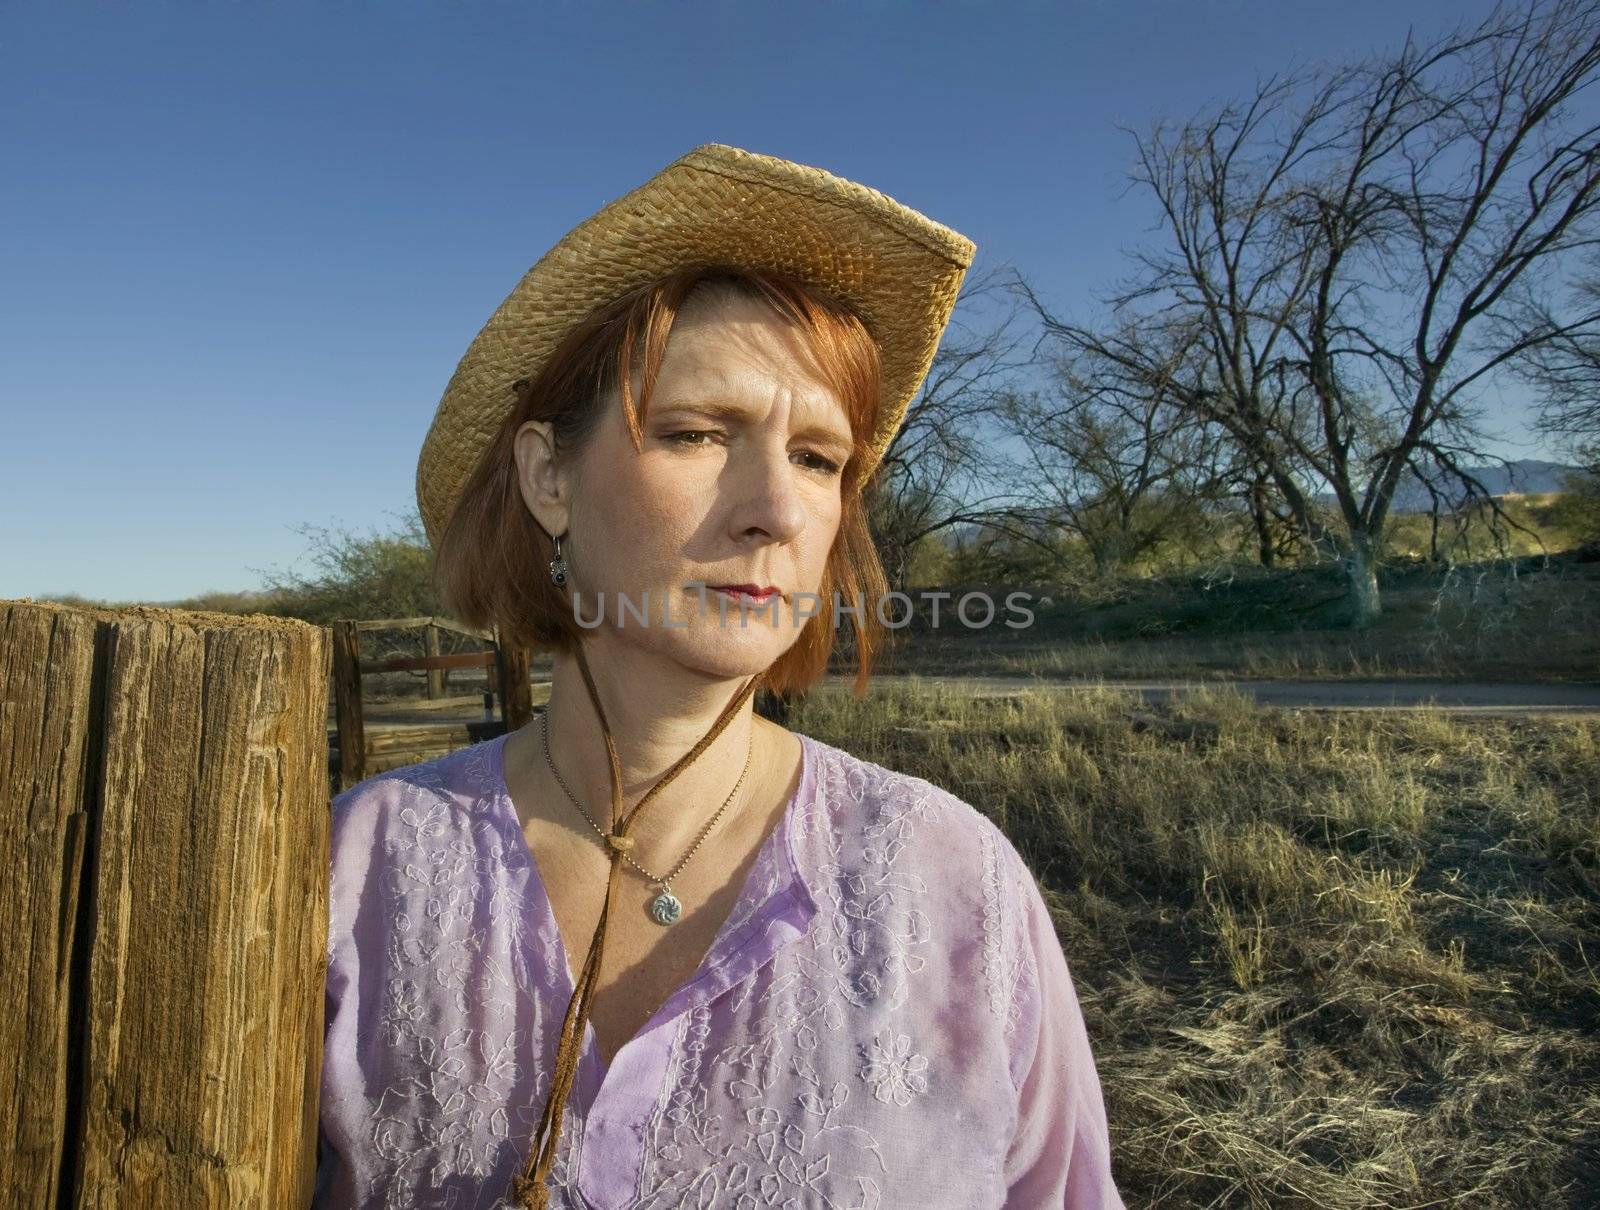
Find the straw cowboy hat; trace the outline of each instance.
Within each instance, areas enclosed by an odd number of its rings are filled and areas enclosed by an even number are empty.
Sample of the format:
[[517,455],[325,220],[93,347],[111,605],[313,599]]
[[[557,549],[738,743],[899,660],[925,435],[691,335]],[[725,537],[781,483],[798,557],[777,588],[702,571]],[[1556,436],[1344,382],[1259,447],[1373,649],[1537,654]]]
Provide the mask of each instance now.
[[421,448],[415,484],[429,542],[437,546],[471,470],[515,403],[513,382],[535,375],[572,326],[621,294],[695,263],[728,263],[789,273],[855,308],[880,347],[883,365],[881,406],[862,476],[879,464],[928,370],[976,248],[969,239],[871,188],[813,167],[710,142],[695,148],[573,228],[526,273],[473,339],[449,381]]

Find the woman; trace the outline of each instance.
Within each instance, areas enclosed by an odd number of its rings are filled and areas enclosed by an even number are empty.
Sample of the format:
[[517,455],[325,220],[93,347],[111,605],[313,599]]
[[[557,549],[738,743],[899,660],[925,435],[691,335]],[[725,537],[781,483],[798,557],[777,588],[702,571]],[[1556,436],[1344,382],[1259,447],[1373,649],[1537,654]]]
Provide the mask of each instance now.
[[877,192],[808,167],[715,144],[698,148],[570,232],[518,285],[473,342],[447,389],[418,463],[418,492],[444,598],[459,618],[555,656],[551,696],[544,713],[518,732],[370,779],[336,797],[318,1205],[376,1207],[1117,1207],[1101,1094],[1070,976],[1036,883],[1002,832],[955,795],[757,717],[752,692],[802,690],[824,672],[840,620],[854,627],[859,692],[884,632],[873,607],[886,586],[867,529],[862,492],[926,372],[974,249],[968,240]]

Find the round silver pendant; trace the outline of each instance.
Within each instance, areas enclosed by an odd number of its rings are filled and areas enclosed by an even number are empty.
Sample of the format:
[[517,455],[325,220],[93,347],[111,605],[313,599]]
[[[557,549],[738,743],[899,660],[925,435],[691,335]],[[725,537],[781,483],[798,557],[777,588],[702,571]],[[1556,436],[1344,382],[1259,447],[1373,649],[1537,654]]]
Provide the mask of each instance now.
[[649,914],[656,923],[662,925],[670,925],[680,918],[682,907],[681,903],[668,889],[662,889],[649,906]]

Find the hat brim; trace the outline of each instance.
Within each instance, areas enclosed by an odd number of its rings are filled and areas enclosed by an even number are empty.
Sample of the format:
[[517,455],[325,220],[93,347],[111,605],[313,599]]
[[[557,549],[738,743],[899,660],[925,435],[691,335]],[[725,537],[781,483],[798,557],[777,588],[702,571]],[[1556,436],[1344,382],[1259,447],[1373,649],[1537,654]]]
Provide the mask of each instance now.
[[416,477],[417,500],[429,540],[437,546],[470,473],[516,401],[512,383],[536,374],[569,330],[598,308],[626,293],[694,263],[729,263],[785,272],[822,289],[855,309],[880,347],[883,373],[878,423],[864,456],[863,477],[879,464],[933,360],[976,247],[971,240],[875,190],[809,166],[714,143],[697,147],[575,227],[527,272],[474,338],[448,383],[421,448]]

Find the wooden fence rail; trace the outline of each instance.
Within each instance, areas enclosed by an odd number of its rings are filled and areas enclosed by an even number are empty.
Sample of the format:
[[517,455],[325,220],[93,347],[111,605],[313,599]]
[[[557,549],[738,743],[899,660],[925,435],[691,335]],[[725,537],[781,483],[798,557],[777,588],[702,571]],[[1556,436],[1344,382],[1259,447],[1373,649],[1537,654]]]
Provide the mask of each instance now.
[[325,629],[290,620],[159,609],[94,610],[25,601],[0,601],[0,846],[8,885],[0,915],[0,1062],[11,1086],[0,1092],[0,1130],[12,1153],[0,1172],[0,1205],[36,1207],[284,1207],[308,1205],[314,1182],[322,1046],[329,854],[326,709],[330,649]]
[[[485,667],[488,672],[485,705],[497,700],[499,717],[496,725],[460,724],[430,730],[410,729],[409,737],[389,741],[389,747],[401,752],[437,746],[441,738],[453,745],[458,733],[464,742],[520,727],[532,718],[533,699],[529,679],[530,661],[526,650],[507,650],[489,637],[489,650],[438,656],[436,634],[440,627],[481,638],[480,632],[432,617],[375,621],[337,619],[331,627],[332,673],[338,757],[337,768],[332,771],[335,792],[345,790],[367,778],[373,758],[384,754],[384,747],[368,738],[362,706],[364,676],[387,671],[427,671],[429,678],[429,698],[434,698],[433,679],[454,668]],[[430,654],[373,661],[363,659],[360,638],[365,631],[424,627]]]

